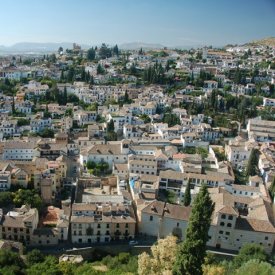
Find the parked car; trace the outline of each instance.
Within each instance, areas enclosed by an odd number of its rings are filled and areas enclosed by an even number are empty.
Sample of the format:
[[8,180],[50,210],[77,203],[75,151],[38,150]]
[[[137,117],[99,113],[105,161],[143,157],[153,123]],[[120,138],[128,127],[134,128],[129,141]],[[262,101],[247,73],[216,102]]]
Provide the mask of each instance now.
[[137,245],[138,243],[138,241],[133,240],[129,242],[129,245]]

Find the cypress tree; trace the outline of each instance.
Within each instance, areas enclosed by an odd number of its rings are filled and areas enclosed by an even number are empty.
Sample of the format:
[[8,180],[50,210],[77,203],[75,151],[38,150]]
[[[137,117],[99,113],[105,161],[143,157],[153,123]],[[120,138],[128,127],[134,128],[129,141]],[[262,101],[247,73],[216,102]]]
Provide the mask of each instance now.
[[114,122],[112,118],[108,124],[107,122],[107,132],[113,132],[114,130]]
[[65,85],[64,89],[63,98],[63,104],[66,105],[67,103],[67,89]]
[[15,114],[16,113],[15,104],[14,96],[13,94],[12,101],[12,114]]
[[173,275],[179,275],[183,274],[188,275],[198,275],[202,274],[202,267],[206,253],[206,244],[208,240],[208,233],[211,221],[211,216],[214,209],[214,205],[210,197],[206,186],[202,185],[198,194],[194,200],[192,210],[189,220],[185,241],[180,245],[179,250],[177,254],[175,263],[173,269]]
[[274,199],[275,187],[275,178],[274,178],[270,187],[269,186],[269,191],[272,198],[273,199]]
[[188,180],[184,195],[184,201],[183,199],[184,206],[189,206],[191,202],[191,195],[190,184],[190,180]]
[[258,150],[254,148],[253,148],[250,155],[247,166],[246,171],[246,175],[247,177],[252,176],[254,176],[258,174]]

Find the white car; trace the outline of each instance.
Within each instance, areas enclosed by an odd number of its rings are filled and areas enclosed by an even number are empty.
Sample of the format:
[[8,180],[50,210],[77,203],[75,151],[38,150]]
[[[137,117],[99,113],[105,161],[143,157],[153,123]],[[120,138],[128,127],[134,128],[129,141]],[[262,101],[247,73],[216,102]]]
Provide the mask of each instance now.
[[129,245],[137,245],[138,243],[138,241],[133,240],[129,242]]

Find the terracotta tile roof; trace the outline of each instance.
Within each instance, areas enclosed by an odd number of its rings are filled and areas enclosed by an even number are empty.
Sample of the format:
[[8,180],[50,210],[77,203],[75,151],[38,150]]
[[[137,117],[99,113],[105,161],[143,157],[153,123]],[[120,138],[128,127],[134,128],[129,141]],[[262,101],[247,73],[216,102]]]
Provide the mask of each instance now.
[[251,231],[265,232],[268,233],[275,233],[275,229],[273,225],[268,221],[264,221],[256,219],[250,219],[239,217],[238,219],[237,217],[236,225],[235,229]]

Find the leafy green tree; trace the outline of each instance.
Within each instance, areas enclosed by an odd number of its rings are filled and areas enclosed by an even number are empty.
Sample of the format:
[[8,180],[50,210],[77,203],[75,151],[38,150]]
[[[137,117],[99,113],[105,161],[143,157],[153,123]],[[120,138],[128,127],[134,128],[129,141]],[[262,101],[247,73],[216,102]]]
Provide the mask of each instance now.
[[74,116],[73,115],[73,109],[72,108],[68,108],[68,110],[67,108],[64,115],[70,117]]
[[112,56],[112,52],[110,48],[109,49],[105,43],[102,43],[102,44],[99,50],[99,55],[101,59],[105,59],[110,57]]
[[263,262],[257,259],[252,259],[243,264],[234,274],[235,275],[245,275],[249,274],[258,275],[275,275],[275,270],[273,266],[272,268],[272,265],[266,262]]
[[30,206],[38,209],[39,211],[42,207],[42,200],[41,198],[35,190],[26,189],[28,190],[20,189],[19,189],[14,193],[14,197],[13,202],[14,203],[16,207],[20,207],[25,204],[30,205]]
[[37,263],[40,263],[44,261],[45,257],[43,253],[39,250],[38,249],[34,249],[28,253],[26,257],[27,264],[29,267]]
[[54,275],[62,275],[58,265],[58,260],[56,257],[52,256],[47,256],[43,262],[34,264],[27,269],[27,274],[30,275],[38,275],[36,274],[47,275],[49,274]]
[[168,236],[164,239],[161,239],[155,244],[151,247],[151,251],[150,255],[144,252],[138,256],[138,274],[141,275],[148,274],[152,275],[163,274],[170,274],[174,263],[176,259],[177,249],[178,251],[177,242],[177,238],[174,236]]
[[170,113],[165,113],[163,118],[163,122],[168,124],[169,127],[172,127],[176,125],[180,125],[181,124],[180,121],[179,117],[177,115]]
[[189,206],[191,202],[191,193],[190,180],[188,180],[185,191],[184,195],[184,199],[183,202],[184,206]]
[[86,165],[87,167],[87,169],[94,169],[96,167],[96,163],[94,161],[90,160],[88,160]]
[[96,53],[93,47],[89,49],[88,48],[87,55],[87,59],[88,61],[92,61],[95,60]]
[[67,102],[70,103],[74,103],[78,104],[79,103],[79,99],[78,96],[75,95],[70,93],[71,94],[68,94],[67,98]]
[[0,274],[7,275],[12,275],[23,274],[23,272],[21,271],[24,267],[25,266],[23,261],[18,254],[6,249],[1,249],[0,252]]
[[20,126],[18,127],[28,125],[30,124],[30,120],[23,118],[19,118],[17,121],[17,126]]
[[13,203],[13,196],[11,192],[0,192],[0,208],[6,207]]
[[54,131],[52,129],[46,128],[44,129],[38,133],[39,135],[40,136],[44,138],[54,138]]
[[183,274],[187,275],[191,275],[202,274],[202,267],[206,254],[206,244],[209,238],[208,233],[210,226],[211,220],[211,216],[214,209],[214,205],[210,197],[206,186],[202,185],[199,192],[194,201],[192,210],[187,229],[185,241],[180,245],[175,264],[174,263],[173,274],[178,275]]
[[253,176],[258,174],[258,167],[259,153],[257,149],[253,148],[251,152],[250,157],[249,157],[246,169],[246,176]]
[[165,74],[165,70],[161,64],[161,63],[156,62],[153,66],[150,66],[144,70],[143,76],[143,80],[149,84],[164,84],[166,81]]
[[233,263],[236,268],[240,267],[243,264],[249,261],[249,260],[256,259],[260,261],[266,261],[268,260],[268,256],[265,251],[263,247],[263,246],[256,244],[245,244],[240,250],[237,256],[234,258]]
[[147,114],[143,114],[138,117],[143,120],[144,123],[150,123],[151,121],[151,119]]

